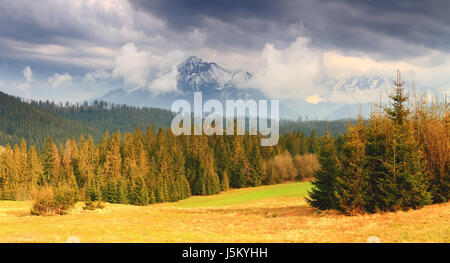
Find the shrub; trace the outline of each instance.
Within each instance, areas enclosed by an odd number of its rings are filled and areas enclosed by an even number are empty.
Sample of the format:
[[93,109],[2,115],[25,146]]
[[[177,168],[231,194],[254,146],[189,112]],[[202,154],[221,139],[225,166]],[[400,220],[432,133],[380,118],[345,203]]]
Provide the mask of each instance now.
[[313,179],[315,171],[316,171],[321,168],[320,167],[317,156],[314,154],[307,154],[303,155],[298,155],[294,157],[294,165],[297,171],[297,180],[309,180]]
[[54,202],[54,193],[52,188],[48,187],[41,187],[34,195],[34,201],[33,206],[31,210],[31,214],[34,215],[50,215],[54,214],[53,204]]
[[85,201],[85,206],[82,208],[85,210],[89,210],[102,209],[106,206],[100,201],[87,201],[86,203]]
[[53,215],[61,215],[66,214],[66,212],[74,206],[76,202],[76,192],[68,186],[62,186],[54,189],[50,187],[43,187],[38,190],[35,195],[34,200],[33,206],[31,210],[31,215],[42,215],[46,216]]
[[276,156],[272,159],[267,162],[265,167],[266,175],[263,181],[264,184],[271,184],[280,183],[286,181],[295,180],[297,172],[293,163],[291,155],[287,152]]

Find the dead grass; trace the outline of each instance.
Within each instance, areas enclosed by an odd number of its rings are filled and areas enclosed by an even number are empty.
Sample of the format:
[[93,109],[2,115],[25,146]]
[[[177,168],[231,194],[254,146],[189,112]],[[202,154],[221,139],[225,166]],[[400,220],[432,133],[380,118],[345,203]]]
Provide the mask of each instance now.
[[0,201],[0,242],[65,242],[69,236],[78,236],[82,242],[365,242],[369,236],[378,236],[382,242],[450,242],[450,203],[429,206],[413,211],[349,217],[334,212],[318,213],[306,205],[302,196],[264,199],[228,206],[193,208],[180,208],[173,204],[160,204],[143,207],[107,204],[104,209],[92,211],[82,209],[84,204],[80,203],[67,215],[46,217],[30,216],[31,201]]

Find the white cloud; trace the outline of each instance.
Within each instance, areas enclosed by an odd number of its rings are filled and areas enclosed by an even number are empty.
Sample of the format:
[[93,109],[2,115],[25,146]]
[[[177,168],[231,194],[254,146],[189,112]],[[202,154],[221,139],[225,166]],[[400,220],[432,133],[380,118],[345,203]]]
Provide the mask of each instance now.
[[31,86],[32,78],[33,74],[31,68],[28,66],[24,68],[22,72],[25,79],[25,82],[18,85],[17,88],[20,90],[26,90],[30,88]]
[[72,76],[68,73],[63,74],[63,75],[56,73],[55,74],[51,76],[48,78],[48,82],[51,86],[54,89],[60,86],[65,83],[71,83],[72,79]]
[[187,38],[188,42],[187,42],[190,46],[194,48],[196,47],[200,47],[206,42],[207,38],[207,34],[205,31],[201,31],[197,28],[187,34]]
[[150,58],[150,54],[145,51],[139,51],[134,43],[126,43],[121,49],[119,53],[116,57],[114,63],[113,73],[112,74],[113,78],[122,78],[124,82],[130,85],[137,87],[144,86],[146,82],[148,77],[151,64]]
[[177,77],[178,71],[176,67],[173,67],[169,72],[161,75],[156,78],[149,83],[148,88],[155,93],[166,92],[176,91],[177,89]]
[[260,60],[253,79],[249,84],[251,86],[260,87],[264,93],[273,98],[304,98],[317,92],[314,88],[314,84],[316,79],[322,71],[322,54],[319,50],[309,47],[309,39],[300,37],[285,49],[277,49],[271,44],[266,44],[260,56]]
[[105,80],[111,78],[111,73],[103,69],[97,69],[97,70],[89,72],[84,76],[83,81],[85,82],[92,83],[96,81],[97,80]]
[[[309,103],[317,103],[321,101],[328,101],[342,103],[363,103],[378,100],[379,96],[386,97],[389,89],[389,84],[394,77],[397,69],[401,70],[405,80],[410,82],[414,81],[433,94],[440,96],[449,90],[448,77],[450,73],[450,54],[439,52],[435,50],[428,50],[425,55],[412,58],[393,60],[377,60],[367,55],[357,54],[344,54],[338,50],[325,51],[311,47],[309,39],[299,36],[291,45],[283,49],[276,48],[273,44],[267,43],[259,56],[259,60],[254,69],[253,79],[245,86],[259,88],[268,96],[272,98],[297,98],[302,99]],[[317,81],[325,76],[338,80],[345,80],[350,77],[367,76],[382,76],[387,84],[379,87],[371,87],[367,90],[356,87],[349,89],[334,89],[330,86],[320,86]]]
[[180,50],[176,50],[168,52],[164,57],[162,57],[158,62],[156,66],[160,72],[166,73],[166,72],[170,71],[174,67],[178,66],[186,57],[186,55],[184,51]]
[[30,67],[28,66],[22,71],[27,83],[28,83],[32,82],[32,78],[33,74]]
[[379,97],[381,92],[382,96],[386,96],[391,82],[395,77],[398,68],[402,73],[402,77],[407,83],[407,87],[411,89],[411,83],[414,81],[419,92],[427,91],[434,96],[442,96],[448,88],[449,84],[448,76],[450,75],[450,54],[432,50],[428,50],[424,55],[413,58],[409,58],[393,60],[377,60],[365,55],[345,55],[335,51],[328,51],[323,54],[324,71],[327,75],[342,79],[354,76],[368,76],[373,75],[384,76],[387,86],[374,89],[361,90],[357,89],[345,91],[341,90],[334,91],[329,95],[329,99],[333,101],[353,103],[360,102],[370,102]]

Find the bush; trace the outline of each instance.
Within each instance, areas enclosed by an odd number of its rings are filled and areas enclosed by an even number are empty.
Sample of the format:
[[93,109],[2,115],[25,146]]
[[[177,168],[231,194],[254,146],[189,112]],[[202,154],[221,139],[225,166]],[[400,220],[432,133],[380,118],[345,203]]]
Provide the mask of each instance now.
[[272,159],[267,162],[265,167],[266,175],[263,181],[264,184],[274,184],[292,180],[295,180],[297,173],[291,155],[287,152],[276,156]]
[[85,210],[89,210],[102,209],[106,206],[100,201],[87,201],[86,203],[85,201],[85,206],[82,208]]
[[53,207],[54,193],[52,188],[48,187],[41,187],[34,195],[34,201],[33,206],[31,210],[31,214],[34,215],[50,215],[54,214]]
[[54,189],[50,187],[43,187],[39,189],[36,193],[34,197],[34,201],[33,206],[31,210],[31,215],[41,215],[45,216],[54,215],[61,215],[66,214],[69,209],[73,208],[76,202],[76,192],[68,186],[62,186]]
[[312,180],[314,176],[315,171],[316,171],[321,168],[320,167],[317,156],[314,154],[307,154],[303,155],[298,155],[294,157],[294,165],[297,171],[297,180]]

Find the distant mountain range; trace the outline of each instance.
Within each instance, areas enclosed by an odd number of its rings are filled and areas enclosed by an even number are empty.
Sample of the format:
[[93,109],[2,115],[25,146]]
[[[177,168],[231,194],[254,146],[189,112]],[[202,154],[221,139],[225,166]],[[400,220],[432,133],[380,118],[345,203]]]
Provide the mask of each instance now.
[[[224,68],[213,62],[206,62],[196,56],[192,56],[177,66],[177,91],[173,92],[155,93],[146,87],[143,87],[129,91],[122,89],[116,89],[96,99],[119,104],[124,104],[136,106],[148,106],[166,109],[170,109],[172,102],[178,99],[185,99],[192,102],[194,92],[201,91],[203,95],[203,100],[214,99],[222,101],[229,99],[231,100],[244,99],[267,99],[263,92],[256,88],[242,88],[243,84],[253,77],[251,73],[240,70],[232,71]],[[314,104],[298,99],[284,99],[280,100],[280,118],[296,119],[300,117],[305,117],[323,119],[338,119],[356,115],[360,108],[363,115],[367,116],[371,108],[372,103],[358,104],[348,104],[331,102],[331,96],[334,96],[336,92],[351,92],[357,90],[375,90],[381,87],[387,83],[384,78],[376,77],[353,77],[343,81],[325,78],[318,82],[317,85],[323,88],[330,90],[330,97],[323,98],[321,102]]]

